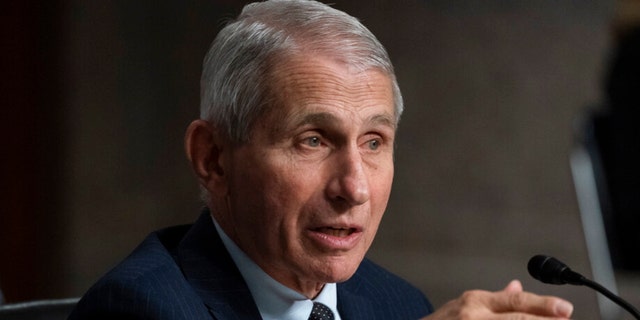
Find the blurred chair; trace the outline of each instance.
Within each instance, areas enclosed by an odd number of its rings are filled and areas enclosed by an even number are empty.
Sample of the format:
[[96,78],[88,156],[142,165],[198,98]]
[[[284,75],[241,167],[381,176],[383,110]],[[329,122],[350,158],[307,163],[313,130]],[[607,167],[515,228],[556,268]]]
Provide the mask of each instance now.
[[[640,183],[640,91],[640,58],[640,24],[619,34],[617,45],[612,55],[607,76],[605,80],[606,107],[597,112],[589,112],[579,123],[575,147],[571,154],[571,167],[584,230],[585,237],[594,279],[614,292],[617,291],[615,276],[635,273],[640,275]],[[598,295],[603,320],[617,319],[616,312],[620,310],[607,302],[602,296]],[[624,289],[624,282],[617,282]]]
[[70,298],[67,299],[40,300],[20,303],[4,304],[0,305],[0,319],[5,320],[62,320],[66,319],[80,298]]
[[[617,288],[614,271],[609,248],[609,238],[612,233],[610,219],[611,214],[608,190],[605,181],[605,174],[602,162],[601,153],[596,136],[596,128],[599,116],[594,113],[590,113],[583,119],[579,119],[576,134],[576,142],[570,156],[570,164],[587,248],[591,267],[593,280],[601,284],[617,295]],[[611,320],[620,318],[619,307],[602,296],[598,295],[598,302],[602,320]]]

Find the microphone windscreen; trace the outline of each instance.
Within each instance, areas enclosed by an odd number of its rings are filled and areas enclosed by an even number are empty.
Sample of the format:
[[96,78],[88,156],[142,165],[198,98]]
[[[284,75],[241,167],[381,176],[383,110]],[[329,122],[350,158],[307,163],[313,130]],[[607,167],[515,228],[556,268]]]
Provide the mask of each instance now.
[[534,278],[545,283],[552,284],[565,284],[568,282],[563,278],[563,273],[568,267],[563,263],[553,257],[542,255],[537,255],[531,258],[527,266],[530,275]]

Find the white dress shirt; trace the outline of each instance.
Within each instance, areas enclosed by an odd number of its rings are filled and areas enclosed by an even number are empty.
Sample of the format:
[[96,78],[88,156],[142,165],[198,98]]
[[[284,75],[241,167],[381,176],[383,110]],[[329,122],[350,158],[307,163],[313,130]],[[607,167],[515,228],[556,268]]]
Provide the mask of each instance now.
[[314,300],[310,300],[300,293],[287,287],[275,280],[266,273],[241,250],[226,234],[218,224],[212,217],[215,226],[225,246],[246,282],[261,315],[264,320],[304,320],[308,319],[312,309],[314,301],[323,303],[331,309],[334,313],[336,320],[341,320],[337,308],[337,292],[335,283],[331,283],[325,284],[322,290]]

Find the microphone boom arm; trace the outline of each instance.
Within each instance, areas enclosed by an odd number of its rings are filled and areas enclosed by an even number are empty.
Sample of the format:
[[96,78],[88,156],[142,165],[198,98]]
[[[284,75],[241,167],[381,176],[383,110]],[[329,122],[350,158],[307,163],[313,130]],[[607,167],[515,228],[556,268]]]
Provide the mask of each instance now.
[[640,320],[640,312],[632,305],[623,299],[613,293],[601,285],[587,278],[583,278],[582,281],[584,285],[593,289],[602,294],[626,310],[633,315],[636,319]]
[[589,279],[576,272],[572,271],[567,265],[552,257],[543,255],[536,255],[530,259],[527,267],[529,272],[532,277],[544,283],[560,285],[565,284],[580,285],[584,285],[589,287],[604,295],[612,301],[620,306],[633,315],[636,319],[640,320],[640,312],[634,306],[596,282]]

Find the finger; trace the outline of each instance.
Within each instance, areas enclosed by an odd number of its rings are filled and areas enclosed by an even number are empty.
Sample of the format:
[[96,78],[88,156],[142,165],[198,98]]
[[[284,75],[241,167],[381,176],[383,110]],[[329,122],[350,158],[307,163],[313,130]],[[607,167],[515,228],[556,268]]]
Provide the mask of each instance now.
[[496,293],[495,298],[491,300],[492,305],[491,309],[495,312],[501,313],[516,312],[528,313],[542,316],[553,317],[562,317],[566,318],[570,317],[573,311],[573,305],[567,301],[556,297],[536,295],[528,292],[511,292],[505,291]]
[[496,314],[491,317],[492,320],[520,320],[524,319],[531,320],[569,320],[570,318],[565,317],[561,317],[551,316],[553,317],[528,314],[518,313],[505,313],[503,314]]
[[504,291],[513,293],[517,292],[521,292],[523,291],[523,287],[520,281],[518,280],[513,280],[502,290]]

